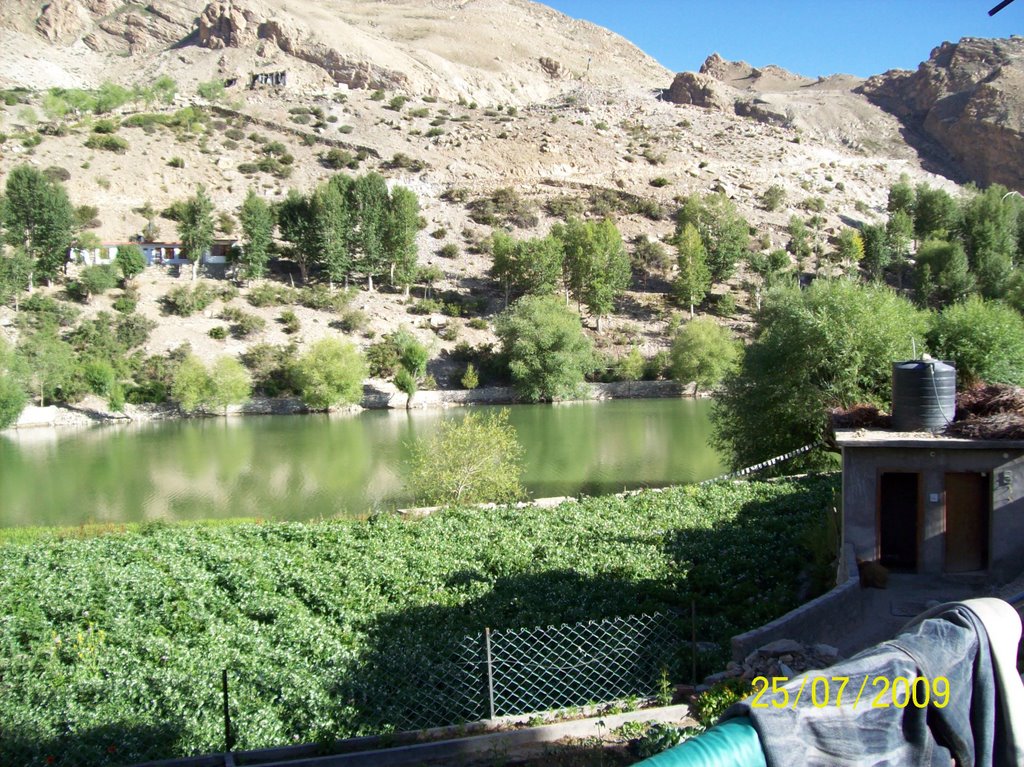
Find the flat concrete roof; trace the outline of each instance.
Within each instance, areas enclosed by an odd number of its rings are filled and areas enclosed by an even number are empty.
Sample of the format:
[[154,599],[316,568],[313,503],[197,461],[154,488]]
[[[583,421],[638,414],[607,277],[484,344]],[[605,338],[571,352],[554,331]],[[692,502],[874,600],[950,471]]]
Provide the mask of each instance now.
[[976,439],[953,437],[927,432],[904,432],[875,428],[863,428],[859,429],[835,429],[836,444],[843,448],[854,448],[863,447],[879,448],[954,449],[979,449],[1013,451],[1024,450],[1024,440]]

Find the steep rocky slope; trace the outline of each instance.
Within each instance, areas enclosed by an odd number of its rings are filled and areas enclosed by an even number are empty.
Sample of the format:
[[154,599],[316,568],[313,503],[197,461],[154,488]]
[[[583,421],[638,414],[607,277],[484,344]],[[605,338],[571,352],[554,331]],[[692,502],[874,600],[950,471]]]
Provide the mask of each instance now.
[[895,70],[870,78],[859,90],[874,102],[900,118],[912,130],[936,142],[945,149],[964,176],[984,185],[998,182],[1017,189],[1024,187],[1024,38],[1012,37],[1008,39],[965,38],[956,43],[946,42],[933,50],[928,61],[922,63],[916,71]]

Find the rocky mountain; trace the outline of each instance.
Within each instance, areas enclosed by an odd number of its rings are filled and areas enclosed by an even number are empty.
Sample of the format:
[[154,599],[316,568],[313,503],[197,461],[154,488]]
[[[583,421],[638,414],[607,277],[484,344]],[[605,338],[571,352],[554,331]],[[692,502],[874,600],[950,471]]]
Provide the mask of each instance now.
[[1018,190],[1024,187],[1024,37],[1005,39],[964,38],[957,43],[946,42],[933,50],[928,61],[922,63],[916,71],[893,70],[869,79],[857,91],[901,119],[910,131],[940,145],[964,176],[982,185],[998,182]]
[[[297,66],[293,81],[310,87],[333,83],[358,88],[384,88],[445,98],[522,104],[551,97],[573,81],[599,85],[640,83],[655,89],[671,75],[661,66],[617,34],[526,0],[327,0],[323,2],[262,2],[258,0],[154,0],[145,5],[123,0],[53,0],[45,5],[29,0],[5,0],[0,9],[0,29],[8,30],[0,50],[0,66],[0,83],[41,88],[56,85],[90,87],[107,78],[141,81],[169,68],[197,79],[244,76],[255,69],[283,62]],[[218,57],[196,54],[219,50]],[[25,66],[24,57],[41,66]]]

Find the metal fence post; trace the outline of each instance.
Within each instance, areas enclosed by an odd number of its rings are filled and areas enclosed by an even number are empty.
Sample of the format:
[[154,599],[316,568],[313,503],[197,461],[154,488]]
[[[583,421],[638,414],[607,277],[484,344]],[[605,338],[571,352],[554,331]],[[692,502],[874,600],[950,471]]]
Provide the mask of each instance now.
[[491,646],[490,629],[485,627],[484,636],[484,644],[488,695],[489,709],[489,718],[493,720],[495,716],[493,673],[493,668]]

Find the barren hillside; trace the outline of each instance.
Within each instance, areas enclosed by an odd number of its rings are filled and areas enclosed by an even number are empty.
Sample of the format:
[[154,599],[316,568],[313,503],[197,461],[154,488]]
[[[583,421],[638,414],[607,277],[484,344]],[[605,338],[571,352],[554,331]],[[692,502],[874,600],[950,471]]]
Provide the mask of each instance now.
[[[307,191],[333,173],[324,162],[332,148],[363,157],[348,172],[377,171],[417,192],[427,226],[419,234],[420,262],[441,268],[437,290],[486,299],[485,318],[502,308],[499,293],[487,275],[490,258],[473,250],[499,224],[521,237],[541,235],[568,210],[616,217],[625,238],[665,239],[673,230],[671,217],[681,196],[720,190],[732,198],[756,232],[760,249],[782,247],[789,216],[823,206],[817,237],[823,244],[843,226],[883,220],[887,189],[904,172],[916,181],[954,188],[903,139],[901,121],[854,90],[861,83],[851,78],[804,79],[773,67],[755,69],[712,56],[701,71],[677,78],[621,37],[525,0],[483,0],[456,2],[200,2],[177,0],[130,6],[114,0],[55,0],[41,11],[39,2],[7,0],[0,12],[0,87],[30,89],[0,111],[0,178],[17,163],[62,169],[73,204],[98,207],[94,231],[104,240],[121,241],[142,231],[146,204],[158,212],[205,183],[219,211],[233,218],[250,186],[270,201],[281,200],[290,187]],[[170,107],[129,103],[112,116],[119,122],[138,112],[169,115],[193,102],[205,108],[205,121],[181,130],[154,125],[116,129],[127,145],[121,153],[87,148],[97,117],[47,114],[43,88],[96,87],[108,79],[128,86],[152,83],[160,74],[174,78],[179,93]],[[640,274],[599,342],[614,355],[634,346],[649,355],[666,345],[666,326],[675,309],[664,299],[670,274],[646,280]],[[411,316],[400,293],[363,291],[353,303],[369,317],[362,341],[403,323],[432,341],[437,355],[464,340],[476,345],[494,336],[462,319]],[[160,353],[185,340],[205,354],[236,352],[246,344],[209,338],[219,305],[196,319],[162,318],[157,300],[176,278],[152,271],[141,279],[145,299],[139,309],[161,321],[148,349]],[[521,198],[525,214],[492,221],[475,214],[469,205],[507,186]],[[734,324],[743,325],[748,297],[742,272],[714,292],[732,292],[740,306]],[[330,317],[304,313],[299,342],[328,332]],[[210,104],[194,95],[199,82],[227,81],[223,97]],[[287,84],[250,86],[252,74],[286,72]],[[264,162],[276,141],[293,161],[285,168]],[[767,211],[760,196],[774,184],[784,192],[780,206]],[[176,237],[174,222],[156,218],[161,237]],[[271,324],[266,340],[283,341],[280,329]],[[109,306],[110,297],[85,308],[87,314]]]

